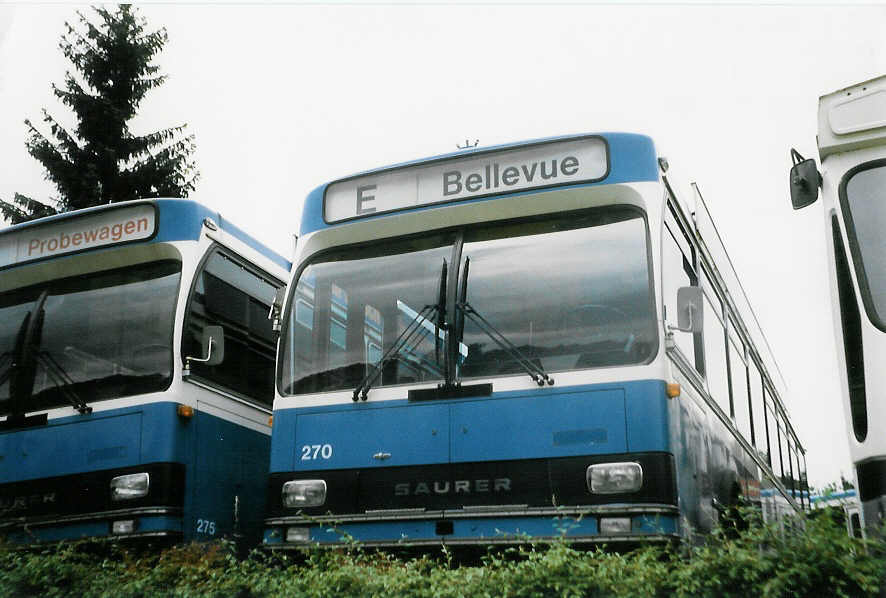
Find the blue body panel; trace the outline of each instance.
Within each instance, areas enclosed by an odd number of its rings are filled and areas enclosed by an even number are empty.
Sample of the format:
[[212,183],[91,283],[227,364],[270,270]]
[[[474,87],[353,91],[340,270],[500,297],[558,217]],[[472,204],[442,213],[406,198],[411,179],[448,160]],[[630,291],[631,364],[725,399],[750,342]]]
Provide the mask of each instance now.
[[[270,445],[268,435],[197,410],[192,419],[177,416],[177,402],[155,402],[136,406],[50,420],[45,426],[0,433],[0,483],[18,482],[159,463],[178,463],[185,467],[184,503],[170,514],[115,515],[113,511],[95,512],[86,520],[62,516],[51,522],[36,519],[28,523],[29,532],[16,527],[2,532],[12,541],[30,542],[110,536],[110,522],[119,519],[137,519],[137,533],[171,535],[188,541],[241,534],[254,543],[258,541],[265,502],[267,467]],[[234,496],[239,500],[239,521],[235,530]],[[125,509],[127,505],[121,502],[117,507]]]
[[[604,138],[608,142],[610,150],[610,172],[606,178],[598,182],[580,185],[567,185],[562,188],[605,185],[617,183],[651,181],[659,181],[659,171],[653,141],[648,136],[626,133],[601,133],[597,136]],[[340,224],[330,225],[325,222],[323,214],[324,194],[331,182],[319,187],[312,191],[305,200],[301,222],[300,234],[304,235],[315,231],[342,225]],[[522,146],[526,144],[549,141],[561,141],[588,136],[583,134],[547,138],[497,146],[479,148],[412,161],[387,167],[383,170],[408,166],[418,166],[424,163],[449,158],[464,158],[472,154]],[[446,205],[455,205],[523,195],[538,191],[527,191],[514,193],[503,193],[488,197],[454,202]],[[391,218],[391,213],[382,213],[376,216],[368,216],[364,219],[377,218]],[[414,209],[419,211],[440,207],[437,205]],[[378,172],[374,170],[359,173],[358,176]]]
[[[76,523],[72,523],[61,526],[41,527],[30,527],[26,530],[16,530],[6,535],[6,539],[16,544],[30,544],[80,540],[84,539],[112,537],[111,530],[112,519]],[[176,536],[182,533],[182,518],[170,516],[141,516],[137,518],[138,524],[138,533],[142,535]]]
[[[449,438],[448,405],[435,404],[425,405],[409,405],[403,402],[378,408],[367,403],[346,405],[347,409],[309,413],[298,416],[295,421],[295,443],[290,445],[287,462],[289,470],[310,469],[330,469],[409,465],[423,463],[447,462],[449,458]],[[331,458],[307,461],[301,459],[301,446],[331,444],[334,450]],[[372,453],[388,450],[393,456],[384,462],[371,459]],[[396,440],[391,447],[391,430],[396,430]],[[281,425],[277,429],[281,431],[287,429]]]
[[[221,418],[197,411],[193,441],[193,451],[190,461],[192,472],[187,478],[188,490],[185,501],[185,539],[207,540],[216,537],[239,534],[247,538],[248,545],[255,545],[259,541],[266,500],[270,437]],[[239,521],[235,530],[234,515],[234,497],[239,501]],[[213,531],[204,526],[201,530],[200,521],[216,523]]]
[[[315,472],[319,478],[331,470],[365,470],[441,464],[513,463],[589,456],[622,455],[633,452],[672,453],[669,404],[662,379],[501,392],[487,397],[439,400],[428,403],[394,401],[355,403],[275,410],[270,473]],[[342,541],[342,532],[361,541],[374,543],[510,541],[516,537],[552,538],[563,535],[580,540],[605,541],[607,536],[599,533],[597,516],[578,517],[518,510],[507,516],[497,513],[451,516],[438,512],[419,517],[385,519],[383,511],[365,521],[347,520],[337,526],[293,519],[291,524],[270,519],[265,531],[264,546],[293,546],[284,540],[287,526],[310,527],[311,540],[322,544]],[[679,530],[675,506],[659,505],[647,513],[638,512],[635,505],[621,504],[612,516],[631,516],[632,526],[628,537],[675,536]],[[304,446],[331,444],[330,458],[305,458]],[[437,527],[441,519],[451,523],[451,531]],[[383,461],[372,458],[375,453],[390,454]],[[515,508],[502,505],[505,511]]]
[[490,400],[469,401],[453,404],[451,408],[452,429],[450,461],[455,462],[467,462],[481,460],[506,460],[544,458],[625,452],[627,447],[625,420],[624,391],[620,389],[565,389],[546,388],[529,393],[503,393]]
[[[642,451],[671,452],[667,403],[662,380],[615,383],[496,393],[487,398],[436,401],[430,404],[411,404],[406,401],[351,403],[275,411],[270,472],[279,472],[429,464],[435,463],[547,458]],[[301,460],[301,446],[332,444],[332,458]],[[392,456],[382,463],[365,457],[379,451],[389,452]]]
[[[466,543],[522,540],[534,538],[564,538],[578,540],[607,540],[600,534],[597,517],[491,517],[459,519],[453,520],[452,533],[445,536],[443,541],[449,543]],[[434,521],[403,521],[396,524],[379,522],[342,524],[337,526],[327,525],[310,525],[310,542],[325,544],[341,543],[345,538],[370,539],[375,542],[408,546],[411,542],[437,542],[442,539],[436,532]],[[655,516],[640,515],[631,517],[631,530],[619,540],[635,539],[640,541],[649,536],[662,537],[673,537],[679,533],[679,524],[676,517],[671,515]],[[272,548],[284,544],[285,528],[266,529],[263,540],[264,546]]]
[[153,462],[186,462],[188,453],[186,443],[186,426],[176,414],[177,403],[162,402],[49,420],[46,426],[0,433],[0,461],[4,466],[0,471],[0,483],[4,483],[80,473],[86,471],[124,467]]

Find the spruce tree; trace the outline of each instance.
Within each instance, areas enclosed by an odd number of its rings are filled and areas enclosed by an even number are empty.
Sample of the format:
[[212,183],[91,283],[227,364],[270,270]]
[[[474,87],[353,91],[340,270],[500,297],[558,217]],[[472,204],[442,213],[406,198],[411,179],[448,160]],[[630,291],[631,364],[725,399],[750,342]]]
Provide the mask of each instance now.
[[152,197],[187,197],[194,188],[199,176],[192,158],[195,148],[193,135],[185,135],[186,124],[143,135],[134,135],[128,125],[148,91],[163,84],[166,78],[152,62],[168,40],[165,28],[148,33],[146,20],[130,4],[114,7],[92,7],[94,22],[78,11],[78,27],[65,22],[66,33],[62,35],[59,47],[76,71],[76,75],[67,71],[63,87],[52,85],[53,94],[73,111],[76,123],[73,131],[68,131],[44,108],[42,120],[45,133],[29,120],[24,121],[28,129],[27,152],[43,164],[46,179],[53,183],[59,194],[48,203],[40,202],[19,193],[10,202],[0,201],[0,214],[14,224],[55,213],[115,202]]

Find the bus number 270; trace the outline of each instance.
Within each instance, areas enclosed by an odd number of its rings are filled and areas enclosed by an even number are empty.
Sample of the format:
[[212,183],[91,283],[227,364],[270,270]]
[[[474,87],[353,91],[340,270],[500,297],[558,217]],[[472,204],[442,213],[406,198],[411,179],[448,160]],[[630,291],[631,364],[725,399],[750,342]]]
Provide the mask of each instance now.
[[314,460],[322,458],[327,460],[331,458],[333,454],[333,448],[331,444],[315,444],[313,445],[304,445],[300,448],[302,452],[301,456],[301,460]]

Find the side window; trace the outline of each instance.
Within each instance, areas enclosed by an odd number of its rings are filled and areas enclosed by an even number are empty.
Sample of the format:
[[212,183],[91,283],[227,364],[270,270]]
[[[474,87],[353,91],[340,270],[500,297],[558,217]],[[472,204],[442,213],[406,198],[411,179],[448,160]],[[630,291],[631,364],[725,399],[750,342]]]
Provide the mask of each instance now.
[[765,435],[760,444],[758,441],[758,449],[761,453],[765,448],[765,459],[773,471],[775,470],[775,463],[773,460],[773,451],[776,445],[774,439],[775,437],[773,432],[775,424],[770,406],[772,399],[764,380],[763,385],[763,406],[764,428],[758,434],[759,439],[764,433]]
[[[303,328],[307,333],[306,338],[311,338],[310,332],[315,329],[316,280],[315,273],[311,272],[300,278],[296,286],[294,296],[294,316],[290,321],[290,339],[294,336],[296,326]],[[312,358],[312,347],[310,343],[301,343],[293,346],[294,350],[290,351],[288,357],[293,362],[289,364],[291,371],[296,368],[305,368]]]
[[860,518],[860,513],[856,511],[851,513],[850,520],[850,532],[853,537],[857,538],[861,538],[863,537]]
[[364,327],[364,338],[366,374],[380,361],[383,355],[384,339],[384,318],[381,311],[370,305],[366,305],[364,310],[365,312]]
[[854,435],[859,442],[866,440],[868,425],[861,317],[851,278],[850,269],[836,215],[831,216],[833,246],[835,258],[837,288],[840,308],[843,344],[850,402],[850,409]]
[[790,463],[790,459],[788,451],[788,446],[784,422],[780,413],[779,418],[779,455],[781,467],[781,481],[786,488],[790,488],[790,474],[791,470]]
[[730,318],[729,323],[729,354],[730,376],[735,423],[741,433],[750,443],[751,437],[751,423],[749,409],[749,402],[747,376],[747,370],[744,346]]
[[[672,213],[669,202],[669,208],[666,213],[662,242],[662,289],[666,323],[675,326],[677,322],[677,294],[680,287],[698,285],[698,279],[694,269],[695,257],[694,248]],[[674,331],[674,339],[677,346],[689,362],[694,364],[697,371],[704,376],[704,349],[700,334]]]
[[801,504],[808,508],[808,502],[809,498],[808,493],[808,480],[805,465],[805,456],[803,456],[799,447],[797,449],[796,469],[797,475],[797,486],[801,493]]
[[348,345],[347,341],[348,323],[348,292],[333,283],[330,288],[330,312],[328,356],[330,369],[346,365]]
[[769,435],[769,444],[771,468],[777,479],[780,479],[782,474],[782,467],[780,451],[780,442],[778,420],[776,412],[773,408],[773,404],[771,402],[767,404],[767,419]]
[[789,439],[788,445],[789,463],[789,471],[785,473],[790,476],[786,485],[789,489],[795,492],[794,496],[796,497],[796,491],[799,490],[797,481],[798,473],[796,468],[797,458],[795,444],[793,439]]
[[[275,339],[271,324],[267,316],[276,291],[282,284],[238,258],[217,248],[205,262],[197,276],[189,303],[183,335],[182,355],[203,357],[201,343],[204,326],[219,325],[224,329],[224,361],[214,367],[192,362],[191,370],[194,377],[267,406],[272,404],[274,395]],[[306,322],[309,318],[303,311],[303,318]]]
[[751,399],[751,418],[753,425],[753,444],[756,448],[759,454],[766,458],[766,442],[763,403],[763,383],[759,368],[755,359],[749,359],[749,388]]
[[704,331],[705,367],[708,386],[708,391],[725,414],[730,415],[729,392],[729,386],[727,370],[726,346],[725,342],[726,334],[723,322],[721,302],[707,273],[703,271],[704,311]]

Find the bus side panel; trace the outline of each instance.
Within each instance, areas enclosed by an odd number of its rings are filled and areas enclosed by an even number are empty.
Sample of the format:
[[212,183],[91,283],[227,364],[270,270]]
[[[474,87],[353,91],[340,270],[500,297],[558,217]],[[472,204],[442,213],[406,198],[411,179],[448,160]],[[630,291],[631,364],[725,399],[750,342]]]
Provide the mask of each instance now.
[[270,439],[268,434],[253,430],[218,416],[224,413],[199,401],[193,423],[195,438],[194,446],[193,475],[189,479],[191,486],[184,524],[185,540],[204,540],[242,535],[254,544],[258,543],[266,493]]
[[646,452],[655,451],[672,452],[669,420],[673,417],[669,412],[670,404],[665,394],[665,382],[660,380],[648,380],[646,381],[629,382],[622,385],[625,395],[625,411],[627,434],[627,452]]
[[688,380],[674,368],[675,376],[681,383],[682,395],[671,403],[672,445],[676,447],[675,460],[681,516],[688,528],[683,530],[684,535],[691,538],[696,532],[707,533],[714,527],[727,508],[741,504],[760,504],[762,487],[770,487],[771,483],[765,480],[760,469],[735,436],[692,386]]
[[712,421],[707,418],[705,410],[701,407],[694,389],[685,379],[681,384],[681,395],[670,401],[669,406],[672,436],[671,443],[675,448],[674,455],[681,520],[681,532],[685,538],[692,539],[696,534],[710,531],[714,520],[711,491],[710,458],[710,438],[722,432],[711,428]]

